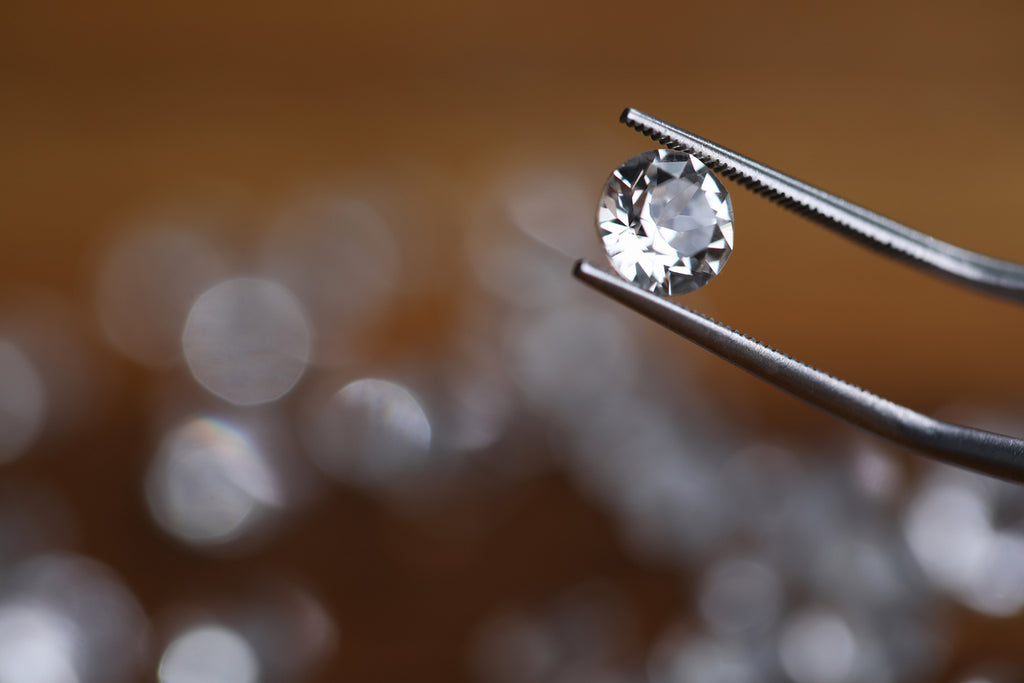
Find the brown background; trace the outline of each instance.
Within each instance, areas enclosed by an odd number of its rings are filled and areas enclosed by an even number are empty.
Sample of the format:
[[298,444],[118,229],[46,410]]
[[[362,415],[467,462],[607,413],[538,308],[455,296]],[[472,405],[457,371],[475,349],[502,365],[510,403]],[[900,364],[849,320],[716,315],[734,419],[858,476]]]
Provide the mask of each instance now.
[[[256,201],[272,204],[303,183],[364,168],[385,172],[392,160],[426,162],[460,179],[442,203],[455,205],[483,172],[527,148],[535,157],[579,155],[593,165],[594,188],[617,160],[647,145],[614,122],[622,106],[641,108],[952,242],[1011,259],[1024,260],[1021,114],[1024,98],[1020,12],[1014,3],[877,5],[861,3],[680,3],[642,8],[608,3],[423,4],[415,3],[225,3],[58,5],[10,2],[1,10],[2,116],[3,144],[0,269],[5,280],[41,282],[71,291],[82,284],[81,254],[135,208],[228,181]],[[736,200],[740,240],[729,277],[701,295],[700,303],[739,327],[854,381],[928,410],[963,397],[1018,399],[1023,327],[1014,308],[904,270],[747,196]],[[444,245],[457,221],[430,216],[431,239]],[[730,387],[756,391],[745,378],[725,372]]]
[[[0,6],[0,280],[9,287],[28,282],[59,290],[84,310],[89,307],[91,254],[143,206],[227,188],[252,215],[325,178],[369,175],[381,193],[423,180],[392,168],[431,167],[431,206],[416,229],[439,255],[457,240],[463,197],[480,191],[481,180],[510,159],[572,158],[592,170],[594,194],[611,167],[651,145],[616,123],[623,106],[638,107],[949,241],[1011,260],[1024,261],[1024,47],[1018,3],[912,3],[682,2],[659,4],[541,2],[205,3],[44,3],[7,1]],[[894,399],[933,413],[955,402],[1022,405],[1024,312],[886,261],[745,193],[735,193],[738,245],[727,275],[694,297],[691,304],[793,355]],[[655,622],[673,580],[631,567],[597,514],[572,499],[559,481],[543,479],[521,493],[534,505],[495,541],[448,547],[357,501],[335,500],[301,537],[287,539],[247,563],[274,566],[291,560],[322,589],[324,600],[346,617],[348,641],[323,680],[393,680],[412,671],[421,680],[456,680],[465,673],[460,645],[474,619],[495,604],[538,595],[597,569],[637,586]],[[55,458],[16,466],[16,471],[50,478],[64,489],[81,519],[83,550],[117,567],[151,610],[198,589],[230,581],[237,564],[194,557],[169,548],[155,535],[127,490],[143,468],[133,453],[148,437],[137,398],[144,380],[125,371],[112,386],[112,409],[86,440],[98,459]],[[830,420],[691,350],[679,348],[764,430],[799,435],[833,428]],[[433,344],[468,278],[460,269],[434,268],[430,278],[408,283],[401,300],[410,316],[394,328]],[[376,559],[342,574],[320,560],[338,534],[348,534],[347,551]],[[559,551],[568,535],[578,543],[571,555]],[[1006,622],[978,633],[1011,633]],[[540,567],[523,556],[552,558]]]

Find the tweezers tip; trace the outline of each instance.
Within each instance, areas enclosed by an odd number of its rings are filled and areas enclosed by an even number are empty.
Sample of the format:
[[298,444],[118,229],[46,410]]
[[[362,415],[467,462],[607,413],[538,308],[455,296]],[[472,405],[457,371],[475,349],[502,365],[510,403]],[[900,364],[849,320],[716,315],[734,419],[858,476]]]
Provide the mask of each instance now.
[[600,291],[613,298],[625,303],[629,300],[629,295],[637,293],[641,291],[614,275],[594,265],[585,259],[579,259],[573,266],[573,276],[587,285]]
[[593,267],[586,260],[581,258],[574,263],[572,271],[574,277],[581,279],[585,279],[587,275],[587,270]]
[[622,112],[620,116],[620,122],[632,128],[638,128],[644,120],[652,118],[650,116],[641,111],[631,107],[627,107]]

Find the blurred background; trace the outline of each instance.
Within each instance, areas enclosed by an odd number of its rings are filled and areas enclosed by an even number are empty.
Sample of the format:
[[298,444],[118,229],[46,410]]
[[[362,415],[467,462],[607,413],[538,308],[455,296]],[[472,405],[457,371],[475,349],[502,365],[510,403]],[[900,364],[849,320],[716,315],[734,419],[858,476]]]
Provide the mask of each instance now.
[[[570,279],[571,261],[582,255],[604,263],[592,222],[607,173],[654,144],[616,122],[622,107],[635,106],[944,239],[1006,259],[1024,261],[1023,12],[1017,3],[505,3],[35,3],[7,0],[0,7],[0,674],[2,683],[370,681],[705,683],[1004,682],[1024,680],[1024,494],[1019,488],[941,467],[823,416],[614,306]],[[734,191],[737,244],[726,273],[685,302],[803,360],[930,415],[1022,435],[1024,312],[886,261],[744,192]]]

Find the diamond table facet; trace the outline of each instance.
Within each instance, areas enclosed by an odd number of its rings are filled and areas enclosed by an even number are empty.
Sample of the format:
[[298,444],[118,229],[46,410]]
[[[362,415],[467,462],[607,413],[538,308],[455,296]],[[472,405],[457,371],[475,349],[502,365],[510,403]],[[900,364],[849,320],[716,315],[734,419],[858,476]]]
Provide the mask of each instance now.
[[643,153],[626,161],[609,177],[600,201],[597,217],[598,231],[614,269],[625,279],[648,291],[666,295],[682,294],[699,289],[720,272],[732,252],[733,238],[733,217],[731,199],[722,184],[700,160],[689,154],[671,150],[660,149]]

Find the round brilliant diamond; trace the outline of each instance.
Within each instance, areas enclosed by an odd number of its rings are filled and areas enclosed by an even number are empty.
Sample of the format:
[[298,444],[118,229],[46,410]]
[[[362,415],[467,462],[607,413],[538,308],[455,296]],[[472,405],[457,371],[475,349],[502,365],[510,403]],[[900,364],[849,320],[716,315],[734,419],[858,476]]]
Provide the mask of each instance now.
[[731,199],[722,184],[701,161],[692,155],[672,150],[660,149],[643,153],[626,161],[609,177],[600,201],[597,218],[598,231],[614,269],[624,278],[649,291],[667,295],[687,293],[702,287],[722,270],[733,249],[733,219]]

